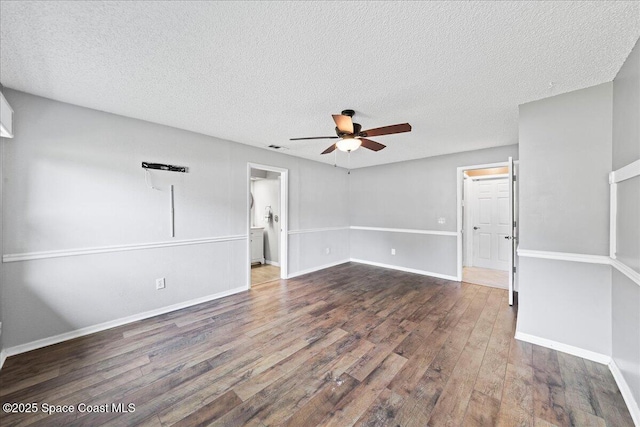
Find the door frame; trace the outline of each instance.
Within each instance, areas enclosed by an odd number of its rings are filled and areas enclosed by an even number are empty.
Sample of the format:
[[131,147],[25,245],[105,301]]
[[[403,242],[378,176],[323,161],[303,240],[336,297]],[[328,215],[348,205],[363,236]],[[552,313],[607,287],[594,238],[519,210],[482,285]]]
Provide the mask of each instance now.
[[280,267],[280,279],[288,279],[288,176],[289,170],[284,168],[248,162],[247,167],[246,194],[246,249],[247,289],[251,289],[251,250],[250,245],[251,223],[251,170],[254,169],[280,173],[280,243],[279,247]]
[[457,280],[462,282],[463,255],[462,238],[464,231],[464,227],[462,215],[462,205],[464,172],[468,170],[472,170],[492,168],[503,167],[508,167],[509,163],[510,162],[507,161],[501,162],[463,166],[457,168],[457,180],[456,184],[457,196],[457,226]]
[[[462,215],[463,179],[464,171],[469,170],[482,169],[498,167],[509,167],[510,183],[513,172],[513,161],[510,156],[507,161],[494,163],[463,166],[457,168],[456,184],[457,202],[457,280],[462,282],[463,256],[462,236],[465,231]],[[510,282],[509,304],[513,305],[513,292],[515,280],[513,270],[509,272]],[[510,185],[510,211],[513,212],[515,200],[513,196],[513,187]],[[511,250],[510,265],[515,265],[516,262],[514,252]],[[511,236],[514,237],[513,226]]]

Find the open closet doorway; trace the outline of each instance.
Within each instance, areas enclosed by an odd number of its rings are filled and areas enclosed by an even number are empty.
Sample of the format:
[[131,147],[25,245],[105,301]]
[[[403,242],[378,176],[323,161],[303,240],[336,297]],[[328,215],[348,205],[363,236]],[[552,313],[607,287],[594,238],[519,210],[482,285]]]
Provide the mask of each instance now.
[[517,182],[515,178],[515,165],[510,157],[507,162],[472,166],[458,168],[458,223],[460,231],[458,245],[458,276],[460,280],[471,283],[507,289],[509,293],[509,305],[513,304],[516,289],[515,276],[517,229]]
[[249,287],[287,277],[287,186],[288,174],[286,169],[249,163],[248,168],[248,260],[249,271],[248,275]]

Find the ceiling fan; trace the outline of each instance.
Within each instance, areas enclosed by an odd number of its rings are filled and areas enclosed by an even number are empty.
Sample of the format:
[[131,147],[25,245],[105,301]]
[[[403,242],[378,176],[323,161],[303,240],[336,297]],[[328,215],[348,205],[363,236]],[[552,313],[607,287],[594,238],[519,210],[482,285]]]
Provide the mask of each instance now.
[[412,129],[410,123],[392,125],[363,131],[361,129],[361,125],[352,121],[352,118],[355,114],[354,110],[343,110],[340,115],[332,115],[333,119],[336,124],[336,132],[337,136],[313,137],[293,138],[289,140],[337,139],[340,140],[326,149],[320,154],[327,154],[333,152],[336,148],[342,151],[349,152],[356,150],[361,146],[374,151],[379,151],[387,146],[368,139],[369,137],[408,132]]

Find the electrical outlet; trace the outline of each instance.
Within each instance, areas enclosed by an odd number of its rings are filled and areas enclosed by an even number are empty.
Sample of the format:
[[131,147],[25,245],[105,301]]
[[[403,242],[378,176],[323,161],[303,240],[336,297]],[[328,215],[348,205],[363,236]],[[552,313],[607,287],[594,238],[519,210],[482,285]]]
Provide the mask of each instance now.
[[328,256],[331,252],[331,251],[329,247],[328,246],[325,250],[325,252]]
[[396,251],[393,247],[391,250],[391,255],[396,255]]
[[156,279],[156,288],[157,290],[164,289],[166,284],[165,283],[165,278],[160,278]]
[[437,222],[439,223],[437,224],[445,224],[446,222],[446,218],[444,217],[439,217]]

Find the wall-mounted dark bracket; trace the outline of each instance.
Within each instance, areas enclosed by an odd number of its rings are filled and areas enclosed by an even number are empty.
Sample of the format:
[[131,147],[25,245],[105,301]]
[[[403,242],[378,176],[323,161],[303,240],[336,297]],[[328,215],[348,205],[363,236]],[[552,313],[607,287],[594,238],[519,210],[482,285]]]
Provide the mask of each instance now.
[[149,169],[154,169],[166,171],[179,172],[186,173],[188,172],[188,168],[183,166],[178,166],[163,164],[156,163],[142,162],[142,168]]

